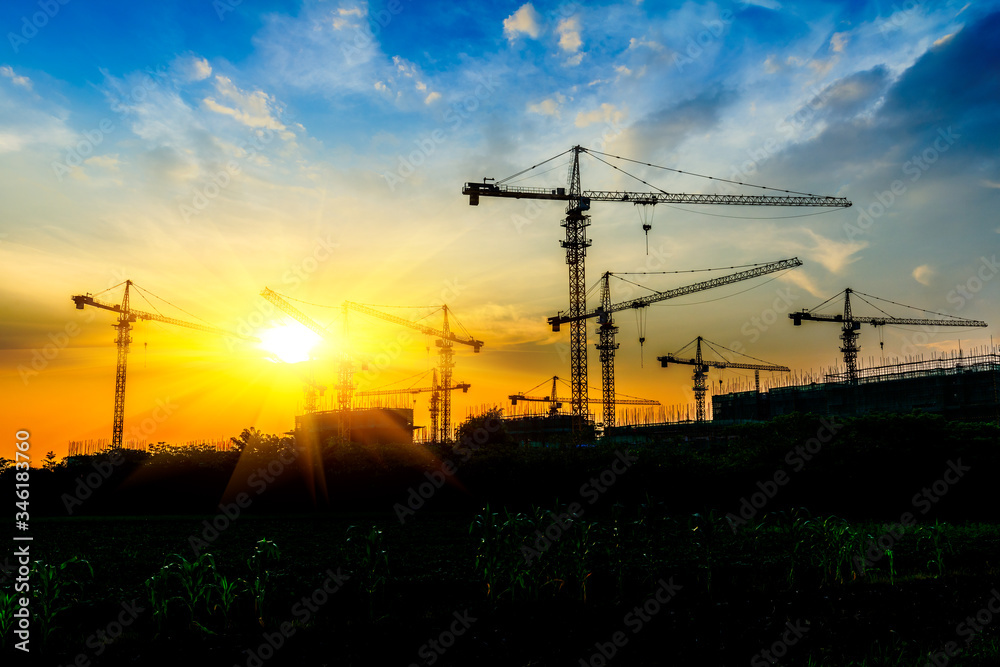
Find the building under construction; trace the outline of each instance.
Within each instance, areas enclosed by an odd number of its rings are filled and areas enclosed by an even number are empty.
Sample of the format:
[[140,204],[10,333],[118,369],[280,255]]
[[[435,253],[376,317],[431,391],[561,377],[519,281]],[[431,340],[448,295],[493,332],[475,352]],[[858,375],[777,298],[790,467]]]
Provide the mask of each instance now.
[[858,369],[853,383],[847,373],[834,373],[824,376],[820,382],[772,387],[764,392],[747,391],[719,394],[712,397],[713,421],[717,424],[764,420],[795,412],[837,416],[857,416],[872,413],[904,413],[918,411],[942,415],[951,420],[974,421],[994,421],[1000,417],[1000,354],[992,349],[966,356],[960,353],[953,356]]
[[297,441],[322,445],[332,439],[346,438],[353,442],[367,445],[384,444],[413,444],[413,410],[409,408],[371,408],[346,411],[336,410],[312,412],[295,417],[295,434]]

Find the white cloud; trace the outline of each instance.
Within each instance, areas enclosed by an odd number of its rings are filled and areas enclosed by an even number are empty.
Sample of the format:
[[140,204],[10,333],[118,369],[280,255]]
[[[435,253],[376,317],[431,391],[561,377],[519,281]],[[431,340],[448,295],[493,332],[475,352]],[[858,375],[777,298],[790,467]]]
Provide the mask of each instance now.
[[427,95],[424,101],[425,104],[429,105],[441,98],[441,94],[435,91],[433,91]]
[[918,282],[926,286],[929,286],[935,272],[930,266],[925,264],[915,268],[912,273],[913,278]]
[[842,52],[848,41],[846,32],[839,32],[833,34],[830,40],[830,46],[832,51],[837,52]]
[[579,21],[577,17],[571,17],[558,22],[557,31],[560,34],[559,45],[562,50],[568,53],[577,53],[582,45],[582,41],[579,32]]
[[511,15],[503,21],[504,33],[507,37],[509,41],[513,42],[520,34],[525,34],[533,38],[537,38],[540,34],[539,15],[533,7],[531,3],[526,3]]
[[628,67],[624,65],[620,65],[615,67],[615,71],[622,76],[630,76],[632,73]]
[[554,97],[545,99],[538,103],[534,104],[529,104],[527,108],[528,112],[547,116],[560,117],[560,106],[565,101],[565,97],[561,94],[557,93]]
[[28,77],[17,75],[11,67],[6,65],[4,66],[0,66],[0,75],[5,77],[11,79],[14,84],[25,88],[31,91],[32,85],[30,80]]
[[573,67],[577,66],[581,63],[583,58],[585,54],[583,52],[579,52],[567,59],[564,63],[567,66]]
[[610,123],[616,126],[621,124],[625,117],[625,112],[619,109],[614,105],[608,103],[604,103],[598,108],[586,113],[582,112],[578,113],[574,122],[576,126],[582,128],[598,122],[605,122]]

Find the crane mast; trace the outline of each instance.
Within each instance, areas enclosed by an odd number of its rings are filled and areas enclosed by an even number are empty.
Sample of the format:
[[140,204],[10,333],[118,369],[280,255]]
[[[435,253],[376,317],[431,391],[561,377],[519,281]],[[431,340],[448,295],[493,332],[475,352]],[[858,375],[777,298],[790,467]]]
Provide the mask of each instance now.
[[[851,303],[851,294],[857,292],[848,287],[844,291],[844,314],[830,315],[814,313],[807,309],[787,315],[793,322],[794,326],[801,326],[803,321],[835,322],[842,325],[841,335],[842,345],[840,349],[843,356],[849,384],[856,384],[858,380],[857,358],[860,348],[857,343],[861,324],[869,324],[875,327],[889,325],[914,326],[945,326],[988,327],[987,322],[947,316],[949,319],[915,318],[907,318],[888,316],[854,316]],[[857,291],[860,295],[878,299]],[[832,300],[831,297],[817,308]]]
[[87,306],[94,307],[114,312],[118,315],[117,323],[113,325],[117,332],[115,340],[117,350],[116,373],[112,437],[111,447],[116,450],[123,448],[124,411],[127,370],[127,360],[131,338],[132,323],[138,320],[157,321],[216,334],[224,335],[254,342],[260,342],[259,338],[235,333],[211,326],[189,322],[139,310],[132,309],[130,305],[130,288],[135,284],[130,280],[126,280],[122,304],[115,304],[96,299],[90,293],[70,296],[76,308],[82,310]]
[[[117,347],[116,375],[114,404],[112,442],[111,446],[113,450],[120,450],[123,444],[124,410],[127,368],[127,358],[131,341],[130,331],[132,327],[131,322],[135,321],[135,317],[130,314],[129,292],[132,282],[127,279],[118,320],[115,326],[117,333],[115,342]],[[78,300],[77,309],[83,309],[81,304]]]
[[450,394],[453,369],[455,365],[453,357],[453,343],[448,337],[450,333],[448,318],[448,307],[443,306],[443,326],[442,330],[445,335],[436,341],[436,345],[440,347],[440,366],[441,380],[439,393],[441,424],[441,440],[445,443],[450,442],[451,426],[451,401]]
[[789,367],[765,363],[759,364],[751,364],[736,362],[705,360],[702,354],[702,345],[703,337],[699,336],[696,339],[696,356],[692,359],[686,359],[680,358],[673,354],[657,357],[664,369],[670,363],[689,365],[693,366],[693,388],[696,400],[696,422],[702,422],[706,421],[706,410],[707,376],[709,368],[755,370],[755,389],[759,394],[759,371],[790,372]]
[[[565,321],[570,324],[571,401],[574,417],[574,427],[579,431],[586,417],[587,395],[587,363],[586,328],[582,321],[586,309],[585,298],[585,265],[586,249],[592,244],[585,234],[590,222],[589,210],[592,201],[639,203],[650,205],[665,203],[776,206],[849,207],[852,203],[844,198],[803,194],[793,195],[741,195],[668,193],[663,191],[649,192],[583,190],[581,183],[579,159],[581,153],[598,153],[577,145],[571,148],[572,155],[567,188],[544,188],[505,185],[497,182],[466,182],[461,193],[468,196],[470,205],[478,206],[482,196],[505,198],[567,201],[566,215],[561,225],[565,230],[565,239],[560,243],[565,250],[569,274],[569,313]],[[614,332],[608,330],[599,343],[603,361],[613,356],[610,339]],[[604,365],[602,369],[602,384],[607,376]],[[610,415],[605,407],[605,420]],[[610,421],[613,425],[613,408]]]
[[[615,339],[619,328],[614,323],[612,318],[608,317],[605,321],[598,324],[599,341],[596,345],[600,355],[602,374],[602,394],[603,424],[606,429],[615,426],[616,416],[614,399],[615,389],[615,380],[614,363],[615,353],[619,346]],[[612,307],[610,292],[610,274],[606,272],[603,277],[601,292],[601,309],[607,313]]]
[[[429,403],[429,414],[431,421],[431,442],[438,442],[439,432],[438,428],[441,406],[441,392],[440,390],[432,392]],[[432,378],[432,386],[440,388],[438,381],[438,373],[434,368]]]
[[[566,260],[569,270],[569,310],[571,316],[580,316],[586,309],[585,261],[586,249],[592,244],[585,234],[591,218],[584,213],[590,208],[589,200],[582,197],[579,162],[580,146],[573,146],[573,157],[568,180],[569,197],[565,218],[562,224],[565,229],[565,240],[560,243],[566,251]],[[571,403],[574,420],[574,431],[580,431],[588,402],[587,383],[588,371],[587,367],[586,324],[581,320],[573,320],[570,325]]]

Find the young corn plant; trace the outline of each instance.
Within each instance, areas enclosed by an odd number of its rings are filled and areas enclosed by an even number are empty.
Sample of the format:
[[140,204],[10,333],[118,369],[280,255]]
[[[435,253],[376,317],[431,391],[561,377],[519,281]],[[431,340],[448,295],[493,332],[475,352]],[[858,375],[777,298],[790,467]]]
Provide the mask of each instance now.
[[239,579],[230,580],[224,576],[219,576],[214,589],[216,602],[212,609],[221,612],[225,628],[228,629],[232,626],[232,612],[237,605],[242,594],[245,589],[245,583]]
[[168,620],[171,598],[169,577],[162,568],[144,582],[149,598],[152,617],[156,624],[156,637],[163,633],[164,627]]
[[627,525],[622,519],[623,507],[619,502],[612,507],[612,522],[608,539],[604,542],[606,555],[615,575],[616,592],[619,597],[623,594],[628,564],[626,559],[627,549],[625,542],[627,538]]
[[591,552],[596,545],[594,536],[596,532],[595,528],[598,524],[591,522],[575,521],[572,528],[562,537],[561,546],[568,552],[569,560],[568,574],[578,589],[579,598],[586,604],[588,579],[592,576],[593,572],[591,560]]
[[833,515],[811,520],[805,525],[805,539],[810,541],[813,564],[818,568],[821,585],[844,582],[852,565],[851,558],[856,548],[857,534],[848,522]]
[[170,624],[212,634],[203,622],[211,615],[211,600],[218,578],[214,557],[209,553],[203,553],[190,562],[181,554],[169,554],[160,570],[145,582],[150,598],[152,611],[159,633],[163,631],[164,625]]
[[920,532],[918,546],[926,545],[929,549],[930,556],[925,565],[937,579],[944,575],[944,557],[946,552],[950,554],[955,552],[945,531],[945,526],[936,520],[933,526],[928,526]]
[[698,513],[690,515],[687,524],[689,541],[694,548],[697,561],[696,562],[707,591],[711,592],[713,570],[716,560],[716,552],[722,531],[729,532],[728,524],[724,518],[719,516],[714,510],[705,515]]
[[375,607],[376,598],[382,598],[389,574],[389,563],[382,536],[382,531],[373,525],[366,533],[354,526],[348,528],[345,546],[348,560],[351,564],[354,572],[353,576],[358,582],[367,599],[369,620],[375,621]]
[[35,561],[32,566],[34,615],[42,645],[45,646],[57,628],[56,621],[61,612],[69,609],[82,591],[83,583],[81,579],[82,575],[89,575],[89,579],[93,579],[93,569],[88,561],[74,557],[57,566],[47,564],[41,561]]
[[13,592],[0,591],[0,647],[7,648],[8,637],[14,624],[14,613],[17,607],[16,596]]
[[256,543],[253,553],[246,562],[251,572],[250,591],[254,600],[256,616],[260,625],[266,628],[268,605],[274,574],[281,557],[279,548],[272,540],[262,539]]

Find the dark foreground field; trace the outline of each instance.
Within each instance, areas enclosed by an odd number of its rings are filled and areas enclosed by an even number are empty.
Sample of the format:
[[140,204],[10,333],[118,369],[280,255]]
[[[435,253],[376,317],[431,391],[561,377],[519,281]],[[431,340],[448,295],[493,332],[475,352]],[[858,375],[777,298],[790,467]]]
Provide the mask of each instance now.
[[[83,478],[90,460],[42,472],[36,484],[50,496],[50,517],[33,519],[31,659],[13,649],[11,572],[0,587],[4,664],[93,665],[570,665],[1000,665],[1000,528],[996,499],[997,427],[950,425],[937,419],[916,418],[843,423],[828,439],[810,417],[724,435],[723,444],[635,447],[622,444],[580,451],[527,452],[504,446],[467,456],[404,459],[383,450],[361,457],[329,448],[322,455],[327,502],[293,492],[318,476],[295,464],[258,496],[243,475],[268,459],[263,451],[225,466],[179,453],[121,465],[80,504],[59,502]],[[129,509],[204,506],[198,514],[127,516]],[[454,462],[453,483],[436,490],[431,478],[447,459]],[[235,518],[242,488],[253,500]]]
[[[785,515],[735,534],[721,521],[698,516],[672,520],[655,515],[656,508],[639,508],[629,516],[583,517],[528,566],[521,556],[516,530],[530,538],[553,523],[551,517],[501,516],[470,532],[470,517],[427,514],[401,525],[392,516],[246,517],[233,522],[199,561],[189,546],[189,537],[204,528],[200,518],[50,520],[36,525],[37,554],[48,563],[63,563],[75,556],[88,560],[94,572],[75,562],[53,574],[62,589],[52,596],[50,618],[34,620],[33,662],[41,664],[354,665],[600,665],[606,662],[624,665],[698,664],[766,665],[765,650],[781,665],[921,665],[953,643],[958,650],[951,665],[998,665],[998,633],[988,608],[1000,610],[996,561],[1000,532],[993,524],[912,528],[862,574],[850,563],[864,536],[884,534],[884,527]],[[262,537],[275,542],[281,555],[266,556],[263,576],[252,556]],[[102,644],[101,631],[114,642]]]

